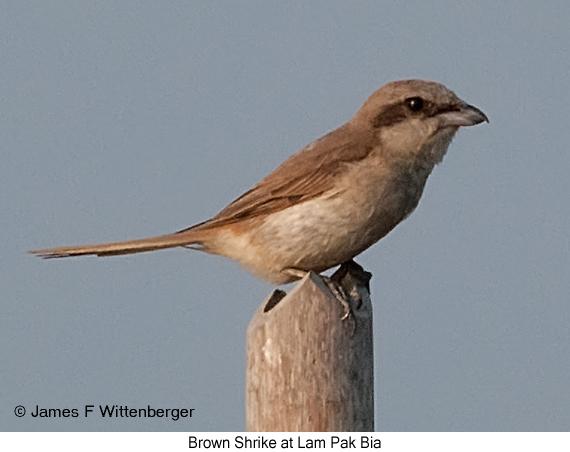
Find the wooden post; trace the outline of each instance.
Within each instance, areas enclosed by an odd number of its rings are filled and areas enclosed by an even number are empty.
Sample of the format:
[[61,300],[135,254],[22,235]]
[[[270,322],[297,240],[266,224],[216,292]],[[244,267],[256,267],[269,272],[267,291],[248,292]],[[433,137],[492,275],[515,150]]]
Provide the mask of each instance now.
[[246,427],[248,431],[319,431],[323,432],[374,431],[372,308],[369,292],[369,280],[371,275],[353,261],[341,266],[331,278],[346,294],[351,310],[350,315],[343,320],[346,309],[319,275],[311,272],[297,284],[289,294],[276,290],[260,307],[250,323],[247,334]]

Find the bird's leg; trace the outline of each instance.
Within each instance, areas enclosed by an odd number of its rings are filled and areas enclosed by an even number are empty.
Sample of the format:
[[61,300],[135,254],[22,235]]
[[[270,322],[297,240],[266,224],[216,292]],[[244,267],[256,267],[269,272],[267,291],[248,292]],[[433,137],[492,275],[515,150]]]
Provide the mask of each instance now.
[[348,312],[345,308],[345,316],[342,318],[346,318],[352,314],[353,305],[359,310],[367,296],[369,298],[370,289],[369,282],[372,276],[370,272],[365,271],[361,266],[352,260],[343,263],[330,278],[330,282],[340,289],[345,301],[348,305]]
[[[363,301],[358,289],[369,292],[369,281],[371,277],[371,273],[367,272],[358,264],[352,260],[343,263],[331,277],[320,275],[320,276],[335,298],[341,305],[344,313],[341,320],[345,320],[351,317],[353,309],[351,303],[355,305],[356,309],[359,309]],[[292,267],[286,269],[286,272],[293,277],[300,279],[307,275],[308,271]]]
[[344,313],[340,320],[345,320],[352,316],[352,311],[348,296],[343,286],[337,281],[329,277],[320,275],[327,286],[334,296],[340,303],[343,309]]

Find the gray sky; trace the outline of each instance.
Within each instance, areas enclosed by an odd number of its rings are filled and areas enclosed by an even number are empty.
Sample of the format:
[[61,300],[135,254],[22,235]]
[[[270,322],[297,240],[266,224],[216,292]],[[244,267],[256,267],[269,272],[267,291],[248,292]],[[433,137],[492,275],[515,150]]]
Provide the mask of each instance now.
[[[0,279],[0,430],[240,430],[244,429],[245,333],[250,318],[272,288],[225,259],[179,249],[124,257],[42,261],[24,253],[27,249],[144,237],[174,231],[209,218],[301,147],[347,121],[373,91],[389,81],[406,77],[440,81],[490,116],[490,123],[459,131],[445,159],[431,177],[416,213],[356,260],[374,274],[371,284],[375,319],[376,429],[390,431],[567,430],[570,417],[570,258],[569,231],[570,155],[570,3],[561,1],[397,2],[193,2],[5,1],[0,4],[0,222],[1,226]],[[87,404],[195,408],[192,420],[70,418],[60,419],[16,418],[14,407],[81,408]]]

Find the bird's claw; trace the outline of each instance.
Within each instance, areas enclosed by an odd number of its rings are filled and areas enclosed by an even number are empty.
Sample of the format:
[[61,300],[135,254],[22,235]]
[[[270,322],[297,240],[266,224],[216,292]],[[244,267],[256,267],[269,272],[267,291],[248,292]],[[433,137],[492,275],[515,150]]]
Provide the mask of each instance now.
[[352,309],[349,300],[349,298],[343,286],[339,282],[328,277],[323,277],[323,280],[329,289],[335,297],[340,303],[343,309],[344,313],[340,320],[345,320],[352,317]]

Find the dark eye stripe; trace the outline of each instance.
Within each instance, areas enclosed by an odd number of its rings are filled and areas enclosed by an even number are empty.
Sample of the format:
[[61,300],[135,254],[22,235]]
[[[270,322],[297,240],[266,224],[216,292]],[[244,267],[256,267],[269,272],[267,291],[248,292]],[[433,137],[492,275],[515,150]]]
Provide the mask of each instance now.
[[380,112],[377,116],[373,118],[372,123],[372,127],[377,128],[384,127],[388,127],[393,125],[404,120],[408,117],[409,110],[407,106],[402,103],[396,103],[388,106]]
[[433,113],[429,116],[434,116],[438,114],[454,111],[460,111],[461,109],[459,106],[455,105],[443,105],[438,108],[433,108]]
[[438,114],[450,111],[455,111],[459,110],[459,107],[455,105],[441,105],[437,106],[428,101],[424,100],[422,110],[418,112],[411,111],[406,101],[392,104],[383,109],[372,121],[372,127],[377,128],[384,127],[388,127],[398,123],[410,117],[420,115],[424,117],[432,117]]

